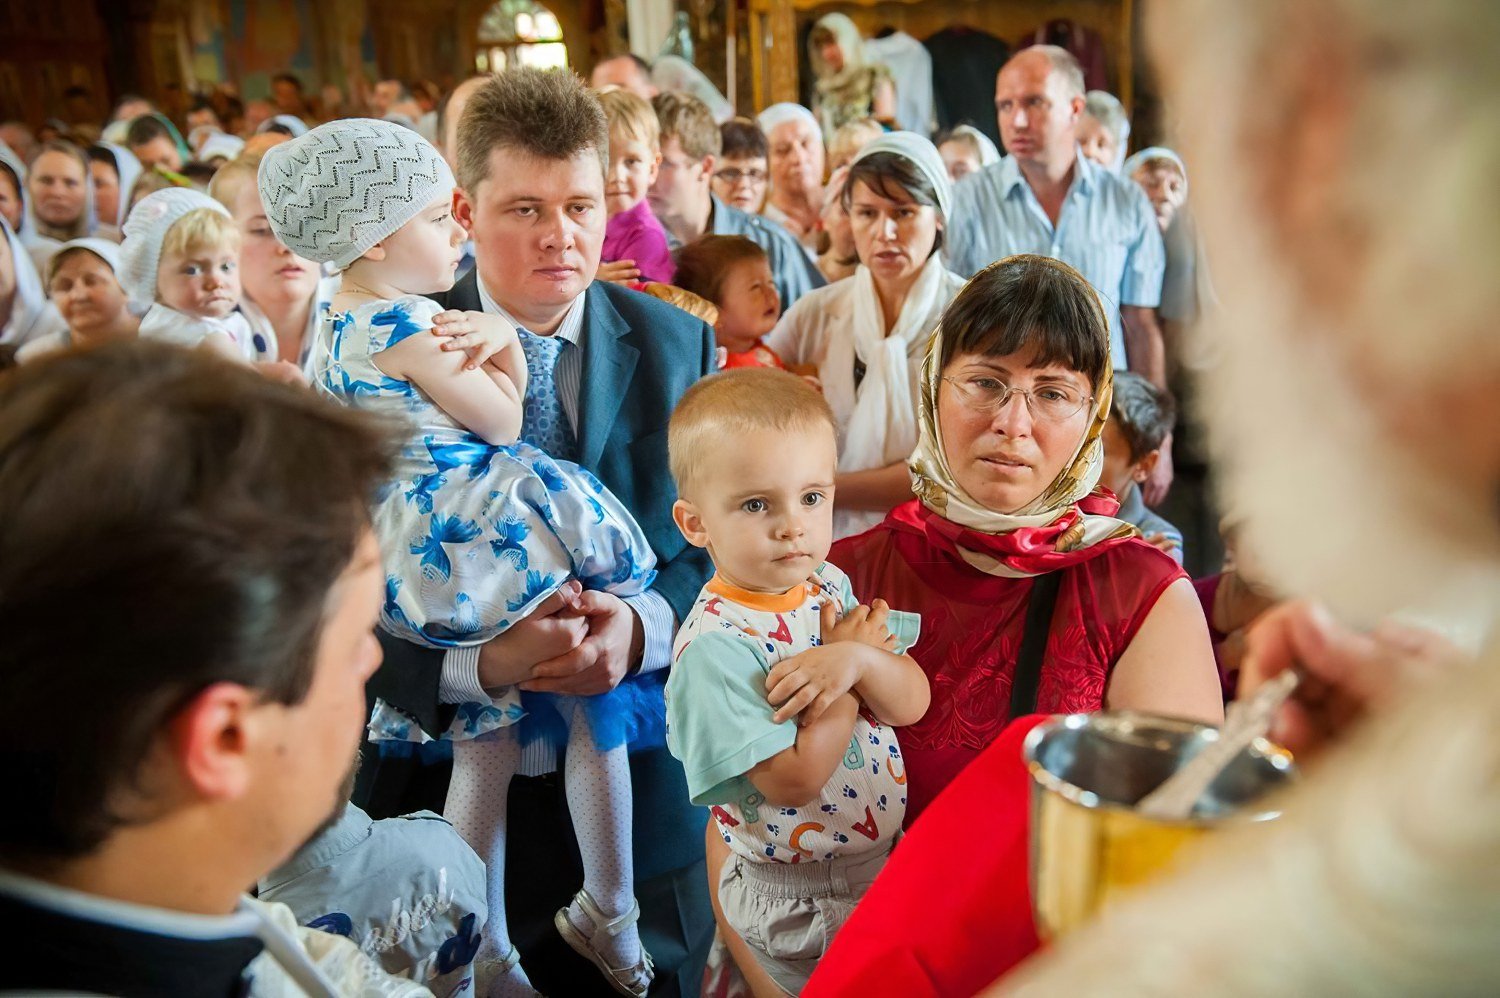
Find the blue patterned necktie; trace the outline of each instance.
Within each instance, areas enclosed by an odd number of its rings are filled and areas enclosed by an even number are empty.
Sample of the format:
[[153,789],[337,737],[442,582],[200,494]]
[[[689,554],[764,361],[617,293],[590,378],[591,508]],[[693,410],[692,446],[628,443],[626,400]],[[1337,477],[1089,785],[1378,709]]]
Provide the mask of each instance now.
[[559,398],[556,374],[559,361],[569,342],[557,336],[541,336],[524,329],[517,329],[528,369],[528,380],[524,398],[521,440],[544,451],[554,459],[576,461],[575,437]]

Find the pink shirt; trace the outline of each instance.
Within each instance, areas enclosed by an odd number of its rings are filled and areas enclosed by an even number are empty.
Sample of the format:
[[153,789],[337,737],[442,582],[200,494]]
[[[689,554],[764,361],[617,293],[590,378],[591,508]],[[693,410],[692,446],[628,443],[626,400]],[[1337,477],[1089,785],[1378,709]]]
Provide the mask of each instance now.
[[647,199],[642,199],[637,205],[608,219],[602,253],[602,261],[634,260],[643,280],[670,284],[675,276],[675,265],[671,256],[665,231],[652,212]]

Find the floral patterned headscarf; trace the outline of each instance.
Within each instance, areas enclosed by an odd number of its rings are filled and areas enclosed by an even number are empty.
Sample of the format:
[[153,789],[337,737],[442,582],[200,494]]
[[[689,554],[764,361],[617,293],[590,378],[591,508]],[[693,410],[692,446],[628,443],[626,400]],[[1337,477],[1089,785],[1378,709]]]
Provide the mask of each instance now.
[[[909,461],[914,492],[928,515],[919,516],[929,538],[957,552],[969,564],[989,574],[1006,577],[1028,577],[1063,568],[1096,555],[1100,545],[1140,535],[1133,526],[1114,517],[1119,503],[1106,491],[1095,491],[1102,471],[1102,431],[1111,410],[1113,370],[1107,369],[1096,386],[1091,421],[1068,463],[1041,494],[1021,509],[1007,513],[984,507],[963,489],[949,467],[937,413],[942,376],[944,332],[941,324],[930,337],[922,369],[919,405],[919,442]],[[979,277],[997,268],[1021,264],[1058,269],[1088,287],[1085,278],[1066,264],[1049,257],[1023,255],[1004,258],[981,271],[957,297],[962,300]],[[1099,310],[1101,335],[1107,335],[1108,324],[1097,295],[1090,286],[1090,298]]]

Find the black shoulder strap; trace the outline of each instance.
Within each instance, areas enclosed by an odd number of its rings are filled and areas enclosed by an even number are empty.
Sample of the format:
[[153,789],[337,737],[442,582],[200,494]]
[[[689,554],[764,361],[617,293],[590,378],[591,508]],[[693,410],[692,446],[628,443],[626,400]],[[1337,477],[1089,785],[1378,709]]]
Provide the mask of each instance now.
[[1051,622],[1059,589],[1062,572],[1056,571],[1035,577],[1029,597],[1022,640],[1013,677],[1008,717],[1012,719],[1035,713],[1040,675],[1048,641]]

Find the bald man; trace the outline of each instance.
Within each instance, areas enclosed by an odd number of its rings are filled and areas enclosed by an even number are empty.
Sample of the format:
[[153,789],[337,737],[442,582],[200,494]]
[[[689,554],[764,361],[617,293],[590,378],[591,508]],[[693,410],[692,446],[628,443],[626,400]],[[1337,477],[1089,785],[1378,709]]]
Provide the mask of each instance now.
[[607,86],[618,86],[635,93],[649,102],[660,91],[652,81],[651,68],[647,62],[634,54],[624,54],[603,60],[594,66],[590,79],[590,85],[597,90]]
[[1160,387],[1167,385],[1163,339],[1153,311],[1159,303],[1164,270],[1164,248],[1151,205],[1138,186],[1079,155],[1075,131],[1086,99],[1082,71],[1074,57],[1060,47],[1036,46],[1017,53],[998,73],[995,98],[999,127],[1008,155],[1002,161],[966,178],[956,186],[953,215],[946,231],[950,269],[967,277],[996,260],[1016,253],[1036,253],[1060,259],[1077,269],[1099,292],[1110,321],[1114,367],[1135,370]]

